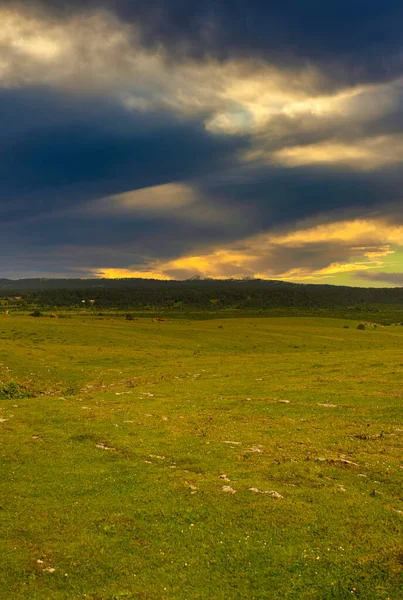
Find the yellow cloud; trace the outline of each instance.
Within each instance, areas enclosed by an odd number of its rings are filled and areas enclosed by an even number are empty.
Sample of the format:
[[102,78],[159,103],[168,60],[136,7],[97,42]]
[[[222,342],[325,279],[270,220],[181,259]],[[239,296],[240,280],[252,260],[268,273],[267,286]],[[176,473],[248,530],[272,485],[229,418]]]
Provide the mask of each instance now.
[[282,274],[279,278],[291,281],[307,281],[305,280],[313,281],[331,278],[334,278],[338,275],[349,273],[353,273],[356,271],[361,271],[374,269],[378,269],[385,264],[381,261],[372,261],[370,262],[356,262],[340,264],[342,263],[331,263],[328,267],[310,272],[305,268],[293,269]]
[[318,275],[320,276],[334,274],[338,274],[360,270],[368,270],[378,268],[383,265],[383,261],[372,261],[371,263],[365,262],[357,262],[341,264],[339,263],[332,263],[326,268],[315,271],[314,276]]
[[350,167],[355,169],[370,170],[378,168],[388,164],[399,163],[403,162],[403,135],[387,135],[361,139],[351,142],[335,142],[327,141],[313,144],[288,147],[272,152],[255,150],[246,155],[246,159],[253,160],[265,158],[268,162],[280,163],[290,167],[314,164],[342,164],[346,167]]
[[[102,269],[102,274],[107,277],[118,276],[149,277],[160,279],[186,279],[196,275],[215,279],[252,277],[266,279],[285,279],[293,281],[311,280],[329,278],[346,273],[379,268],[385,265],[382,259],[395,252],[393,245],[403,247],[403,228],[378,220],[352,220],[297,230],[293,232],[282,234],[269,233],[256,235],[226,246],[211,249],[203,253],[188,255],[169,260],[153,260],[143,267],[138,266],[128,269]],[[345,257],[343,261],[333,259],[339,255]]]
[[97,277],[109,279],[134,278],[154,279],[165,280],[170,280],[171,278],[161,273],[148,270],[140,271],[142,270],[134,270],[123,268],[106,268],[104,269],[96,270],[92,270],[92,274]]
[[313,145],[299,146],[282,149],[273,153],[272,156],[274,160],[292,166],[296,166],[314,163],[331,163],[355,161],[366,163],[372,158],[371,152],[367,149],[346,145],[348,144],[332,143],[327,142]]
[[[108,12],[103,10],[88,12],[59,21],[38,10],[34,10],[25,3],[24,10],[0,8],[0,43],[2,54],[0,77],[0,86],[10,87],[37,84],[42,84],[87,91],[102,88],[112,89],[113,85],[119,84],[124,85],[129,63],[128,53],[132,54],[131,34],[135,40],[135,32]],[[138,53],[138,70],[144,70],[151,65],[147,63],[148,53]]]
[[124,216],[128,218],[139,217],[162,217],[166,219],[174,219],[180,221],[202,223],[234,223],[241,218],[238,212],[234,207],[226,206],[221,206],[204,197],[197,189],[188,184],[176,183],[167,184],[134,190],[88,202],[74,210],[81,214],[112,216]]
[[57,58],[61,53],[64,47],[65,37],[61,28],[47,25],[42,21],[33,17],[25,17],[22,13],[7,9],[0,9],[1,22],[0,35],[0,42],[4,49],[8,47],[16,52],[28,58],[31,57],[35,59],[47,61]]
[[133,212],[137,211],[154,212],[160,212],[169,211],[189,205],[197,201],[197,196],[190,186],[183,184],[171,183],[127,192],[106,198],[96,202],[93,208],[113,212]]
[[[380,219],[355,219],[348,221],[340,221],[301,229],[284,234],[276,235],[271,236],[271,240],[277,243],[286,245],[291,244],[332,241],[357,242],[362,239],[368,239],[381,240],[383,244],[387,242],[402,245],[403,245],[403,227],[390,225],[388,222]],[[266,234],[262,234],[264,240]]]
[[30,39],[18,38],[13,40],[12,47],[17,49],[23,53],[39,59],[45,60],[45,61],[54,59],[59,56],[62,50],[61,44],[57,40],[45,39],[39,35],[33,37]]

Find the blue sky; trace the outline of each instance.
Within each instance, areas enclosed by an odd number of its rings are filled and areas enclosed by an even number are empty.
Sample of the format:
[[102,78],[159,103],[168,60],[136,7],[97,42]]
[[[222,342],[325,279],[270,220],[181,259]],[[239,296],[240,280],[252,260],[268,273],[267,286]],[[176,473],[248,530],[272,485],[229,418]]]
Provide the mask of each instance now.
[[257,277],[295,281],[372,286],[403,285],[403,217],[401,193],[403,181],[403,53],[401,38],[403,7],[400,2],[264,2],[240,0],[151,2],[63,0],[0,3],[0,111],[2,127],[0,174],[0,277],[130,276],[184,279],[190,277]]

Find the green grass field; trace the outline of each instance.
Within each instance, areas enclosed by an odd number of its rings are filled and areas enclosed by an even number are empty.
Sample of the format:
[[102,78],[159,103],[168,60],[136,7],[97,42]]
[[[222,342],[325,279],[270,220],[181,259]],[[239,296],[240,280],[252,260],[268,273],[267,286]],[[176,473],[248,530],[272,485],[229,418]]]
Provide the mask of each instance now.
[[0,318],[0,598],[9,600],[256,599],[341,599],[350,598],[396,600],[403,598],[403,326],[359,331],[355,321],[318,318],[281,318],[165,321],[88,318],[54,319],[17,316]]

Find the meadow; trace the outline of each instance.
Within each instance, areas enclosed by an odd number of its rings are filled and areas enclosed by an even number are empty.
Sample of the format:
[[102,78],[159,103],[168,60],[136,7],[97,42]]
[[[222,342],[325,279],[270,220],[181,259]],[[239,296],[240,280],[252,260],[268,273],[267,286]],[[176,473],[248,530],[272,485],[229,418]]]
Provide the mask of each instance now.
[[321,600],[350,598],[396,600],[403,598],[403,327],[381,327],[357,331],[358,321],[314,317],[248,318],[203,320],[179,319],[169,320],[80,317],[48,319],[18,315],[0,318],[0,598],[18,600],[109,600],[270,599]]

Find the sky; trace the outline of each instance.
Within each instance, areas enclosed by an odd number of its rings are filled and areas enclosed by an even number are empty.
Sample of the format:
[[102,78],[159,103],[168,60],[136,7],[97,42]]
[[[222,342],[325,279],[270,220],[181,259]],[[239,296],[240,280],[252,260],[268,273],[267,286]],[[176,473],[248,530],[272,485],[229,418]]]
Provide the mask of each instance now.
[[166,279],[253,277],[297,282],[376,287],[403,286],[403,2],[391,0],[304,0],[146,0],[0,1],[0,277],[140,277]]

